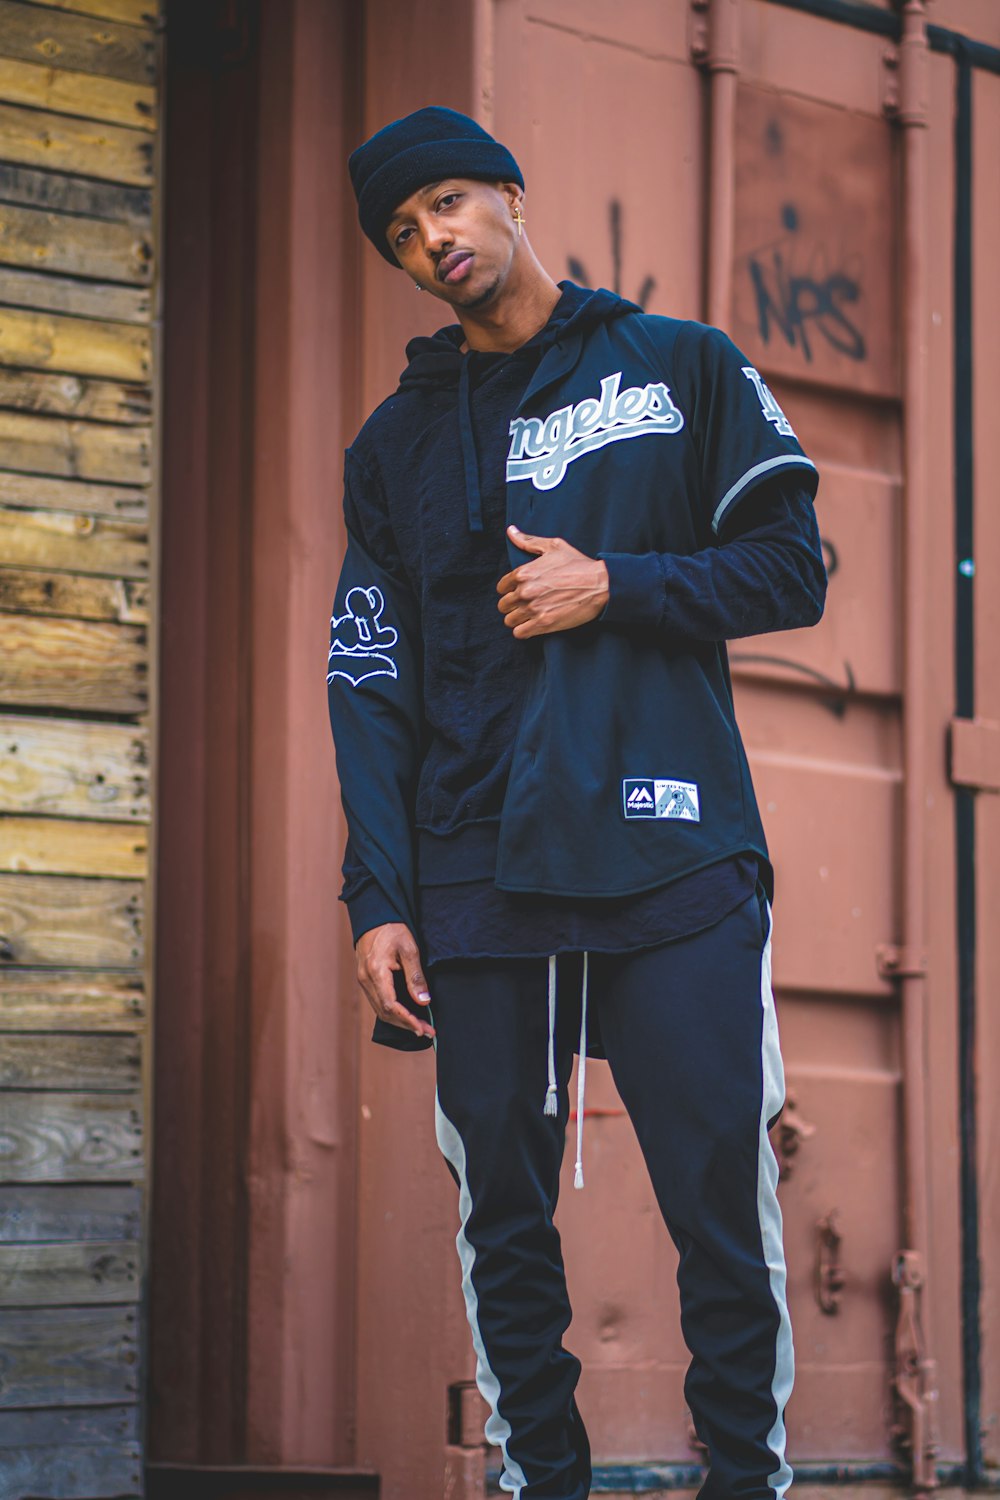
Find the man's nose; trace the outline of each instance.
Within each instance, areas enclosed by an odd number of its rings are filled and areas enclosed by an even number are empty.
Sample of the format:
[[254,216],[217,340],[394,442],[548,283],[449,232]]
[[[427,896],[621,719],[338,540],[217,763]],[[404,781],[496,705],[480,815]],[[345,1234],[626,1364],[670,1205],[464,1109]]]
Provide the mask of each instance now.
[[452,247],[454,239],[453,233],[447,226],[431,218],[424,226],[424,244],[428,253],[438,259]]

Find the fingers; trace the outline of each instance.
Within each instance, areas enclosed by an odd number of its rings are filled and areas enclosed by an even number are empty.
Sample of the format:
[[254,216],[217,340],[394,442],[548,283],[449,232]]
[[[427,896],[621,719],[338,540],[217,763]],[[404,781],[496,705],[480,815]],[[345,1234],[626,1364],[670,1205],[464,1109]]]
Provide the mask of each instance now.
[[539,553],[549,550],[561,543],[563,539],[556,537],[540,537],[521,531],[514,523],[507,526],[508,534],[516,545],[523,550]]
[[389,924],[372,935],[369,944],[360,939],[357,951],[359,984],[376,1014],[387,1023],[412,1032],[419,1037],[432,1037],[436,1034],[433,1025],[410,1012],[397,998],[394,974],[401,971],[409,994],[421,1008],[426,1007],[431,999],[427,982],[422,969],[418,948],[408,928],[401,924]]

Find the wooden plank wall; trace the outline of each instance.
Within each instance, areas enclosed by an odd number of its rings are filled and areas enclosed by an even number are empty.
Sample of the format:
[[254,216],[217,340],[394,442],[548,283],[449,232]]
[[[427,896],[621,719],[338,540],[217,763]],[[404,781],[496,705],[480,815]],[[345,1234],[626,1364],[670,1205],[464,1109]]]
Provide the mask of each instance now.
[[157,0],[0,0],[0,1500],[141,1495],[141,1470],[150,1056],[151,750],[155,740],[155,616],[158,353],[158,106],[163,43]]

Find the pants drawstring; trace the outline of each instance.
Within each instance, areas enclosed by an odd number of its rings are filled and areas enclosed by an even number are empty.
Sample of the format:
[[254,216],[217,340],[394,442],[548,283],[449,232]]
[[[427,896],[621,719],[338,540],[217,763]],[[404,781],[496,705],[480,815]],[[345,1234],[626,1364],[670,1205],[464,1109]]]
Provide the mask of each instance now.
[[[574,1178],[574,1188],[583,1188],[583,1130],[585,1114],[585,1090],[587,1033],[586,1029],[589,955],[585,950],[583,957],[583,968],[581,998],[581,1021],[577,1094],[577,1147]],[[556,967],[557,958],[555,954],[548,957],[548,1080],[543,1111],[546,1116],[555,1117],[558,1112],[557,1083],[555,1063]]]
[[556,993],[556,954],[549,956],[548,965],[548,1083],[544,1105],[544,1115],[554,1117],[558,1114],[557,1087],[554,1044]]
[[577,1100],[577,1150],[574,1179],[574,1187],[581,1190],[584,1186],[583,1167],[583,1133],[585,1113],[586,1039],[588,972],[588,952],[583,953],[583,971],[581,997],[581,1025],[579,1049]]

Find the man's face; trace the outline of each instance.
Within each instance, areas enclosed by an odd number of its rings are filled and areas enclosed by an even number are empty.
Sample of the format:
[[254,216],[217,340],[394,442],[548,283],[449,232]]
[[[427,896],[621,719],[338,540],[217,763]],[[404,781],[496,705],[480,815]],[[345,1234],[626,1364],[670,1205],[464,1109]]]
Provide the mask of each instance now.
[[397,207],[385,235],[402,268],[422,287],[454,306],[470,308],[482,305],[493,298],[507,277],[518,243],[512,208],[521,198],[519,185],[454,178],[432,183],[417,190]]

